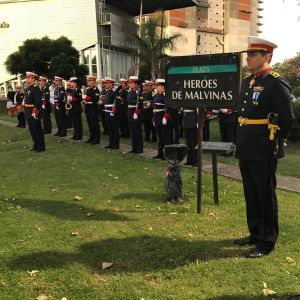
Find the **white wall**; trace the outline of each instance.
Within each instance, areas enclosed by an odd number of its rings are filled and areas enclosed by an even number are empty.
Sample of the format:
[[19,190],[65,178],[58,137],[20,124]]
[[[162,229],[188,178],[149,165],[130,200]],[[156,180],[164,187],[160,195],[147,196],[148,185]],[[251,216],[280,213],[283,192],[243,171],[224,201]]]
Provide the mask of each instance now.
[[11,53],[17,51],[19,46],[27,39],[40,38],[46,35],[51,38],[55,39],[63,35],[73,41],[73,46],[80,50],[97,43],[97,28],[95,8],[95,0],[51,0],[29,1],[24,2],[10,3],[0,3],[0,22],[4,21],[9,24],[9,28],[0,28],[0,83],[1,83],[15,76],[7,74],[3,64],[7,56]]

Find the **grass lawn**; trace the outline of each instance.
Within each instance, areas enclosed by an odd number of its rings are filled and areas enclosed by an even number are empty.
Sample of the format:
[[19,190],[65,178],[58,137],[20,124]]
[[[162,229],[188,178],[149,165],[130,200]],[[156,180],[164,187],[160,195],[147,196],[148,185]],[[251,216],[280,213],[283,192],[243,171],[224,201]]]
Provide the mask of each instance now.
[[[300,143],[295,142],[293,143],[288,141],[288,145],[285,149],[286,157],[283,159],[279,160],[277,171],[277,175],[290,176],[300,178]],[[220,136],[219,125],[216,119],[215,119],[210,122],[210,141],[215,142],[220,142],[221,140]],[[233,157],[224,157],[218,156],[218,162],[230,165],[238,166],[238,160]],[[83,124],[83,131],[85,136],[89,136],[88,127],[85,116],[86,115],[82,114]],[[17,122],[17,118],[11,118],[8,114],[0,113],[0,119],[13,122]],[[144,142],[144,148],[157,149],[157,143]],[[120,142],[124,144],[131,144],[131,140],[121,138]],[[211,154],[203,154],[203,159],[211,161]],[[54,117],[52,113],[52,123],[54,127],[56,127]],[[108,136],[104,136],[102,133],[101,139],[108,140]],[[185,138],[180,138],[180,143],[185,143]],[[101,127],[101,134],[103,130]],[[71,132],[73,130],[68,130]],[[102,127],[102,124],[99,125]]]
[[[120,299],[132,300],[175,299],[247,300],[266,299],[263,294],[264,284],[278,294],[267,298],[285,299],[294,294],[300,294],[300,262],[298,233],[300,228],[299,209],[299,195],[278,190],[279,207],[280,235],[274,252],[260,260],[250,260],[243,257],[249,248],[234,246],[233,239],[248,235],[242,186],[240,182],[219,176],[220,206],[213,206],[212,175],[203,174],[203,209],[200,215],[196,214],[196,169],[186,168],[182,169],[184,199],[179,205],[172,206],[167,203],[168,197],[165,192],[163,172],[167,166],[166,162],[148,160],[142,157],[115,151],[109,151],[82,143],[73,142],[46,135],[46,152],[34,153],[27,151],[32,145],[29,131],[0,125],[0,148],[1,174],[0,197],[0,300],[21,300],[42,299],[41,294],[52,300],[60,300],[64,297],[73,300]],[[114,263],[109,269],[102,269],[102,262]],[[74,196],[83,197],[81,201],[73,200]]]

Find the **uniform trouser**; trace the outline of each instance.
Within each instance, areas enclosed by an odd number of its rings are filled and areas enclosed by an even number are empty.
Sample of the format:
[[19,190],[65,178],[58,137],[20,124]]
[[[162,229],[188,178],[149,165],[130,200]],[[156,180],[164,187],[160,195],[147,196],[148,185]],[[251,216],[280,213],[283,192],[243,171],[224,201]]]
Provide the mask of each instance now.
[[83,133],[83,128],[82,121],[81,112],[72,112],[74,113],[70,113],[72,120],[72,121],[74,128],[73,138],[77,140],[82,139]]
[[44,132],[43,131],[41,124],[41,120],[39,119],[37,120],[33,118],[35,117],[29,117],[31,118],[27,118],[27,123],[29,127],[30,132],[32,137],[33,143],[33,149],[36,150],[45,150]]
[[142,121],[138,120],[130,122],[130,129],[132,145],[132,151],[137,152],[143,152],[143,142],[142,125]]
[[[180,123],[180,119],[178,118],[179,119],[172,120],[171,128],[170,133],[171,144],[179,144],[179,136],[180,132],[179,131]],[[175,138],[174,140],[174,136],[175,134]]]
[[120,129],[121,137],[124,137],[129,138],[130,136],[130,130],[129,123],[128,119],[127,112],[123,113],[120,116],[119,123],[120,121]]
[[67,118],[66,111],[61,109],[57,109],[55,106],[54,111],[54,113],[56,121],[57,127],[57,133],[60,135],[66,135],[67,133]]
[[189,149],[188,153],[187,162],[190,165],[197,165],[198,157],[198,150],[194,148],[198,145],[198,131],[197,127],[193,128],[184,129],[185,131],[186,145],[187,145]]
[[109,146],[113,149],[119,149],[119,142],[120,138],[119,133],[119,119],[115,117],[110,117],[110,119],[106,120],[109,137]]
[[169,123],[166,125],[156,125],[157,132],[159,141],[158,144],[158,152],[157,156],[159,157],[163,157],[163,150],[165,146],[171,144],[170,135],[171,137],[170,131],[172,131],[171,123],[170,125]]
[[99,143],[100,141],[100,133],[99,118],[98,113],[92,113],[88,114],[87,112],[86,117],[89,129],[90,134],[89,141],[95,143]]
[[72,119],[70,115],[67,115],[66,117],[67,121],[66,119],[67,125],[67,127],[68,129],[73,128]]
[[246,203],[248,228],[251,236],[258,239],[257,247],[259,250],[268,251],[272,250],[276,242],[279,233],[278,220],[278,210],[277,199],[275,191],[276,187],[276,176],[277,160],[272,161],[251,161],[239,160],[239,164],[242,177]]
[[43,121],[44,133],[51,133],[52,131],[52,125],[51,121],[50,110],[46,109],[42,109],[41,112],[42,117]]
[[210,133],[209,129],[210,121],[211,120],[207,119],[204,121],[203,132],[203,141],[209,141]]
[[150,141],[150,135],[152,135],[152,139],[151,140],[152,142],[156,142],[157,138],[157,136],[156,127],[153,125],[152,118],[148,118],[144,120],[143,119],[143,123],[145,134],[145,139],[146,141]]
[[221,123],[219,124],[221,137],[221,141],[224,142],[230,142],[235,144],[236,142],[236,132],[237,122],[232,122],[230,123]]
[[100,112],[100,116],[102,124],[102,126],[104,130],[105,134],[106,133],[108,132],[107,123],[105,117],[105,112],[101,110]]
[[18,120],[18,126],[25,127],[26,125],[26,121],[25,116],[23,112],[22,112],[17,116]]

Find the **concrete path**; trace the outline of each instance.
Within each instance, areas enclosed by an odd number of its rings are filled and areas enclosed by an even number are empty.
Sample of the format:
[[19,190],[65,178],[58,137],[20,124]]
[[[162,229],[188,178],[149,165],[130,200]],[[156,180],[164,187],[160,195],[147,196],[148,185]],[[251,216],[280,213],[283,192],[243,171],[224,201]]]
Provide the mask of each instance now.
[[[286,176],[277,175],[277,188],[293,192],[300,193],[300,179],[292,177]],[[218,175],[220,175],[231,178],[241,180],[241,176],[240,173],[239,168],[231,165],[227,165],[219,162],[217,166],[218,170]],[[157,151],[155,150],[144,148],[144,153],[139,155],[149,159],[150,159],[157,154]],[[212,173],[212,165],[210,161],[203,160],[203,165],[202,169],[206,172]],[[131,150],[131,146],[124,144],[120,144],[120,151],[127,152]],[[15,127],[16,123],[11,122],[2,120],[0,120],[0,124],[2,124],[11,127]],[[84,141],[88,139],[88,137],[83,137],[82,141],[76,141],[69,139],[72,135],[68,133],[67,137],[63,137],[71,142],[80,142]],[[108,141],[102,139],[100,145],[96,145],[103,148],[108,145]],[[182,166],[185,167],[190,167],[188,166]],[[55,132],[55,130],[52,131]]]

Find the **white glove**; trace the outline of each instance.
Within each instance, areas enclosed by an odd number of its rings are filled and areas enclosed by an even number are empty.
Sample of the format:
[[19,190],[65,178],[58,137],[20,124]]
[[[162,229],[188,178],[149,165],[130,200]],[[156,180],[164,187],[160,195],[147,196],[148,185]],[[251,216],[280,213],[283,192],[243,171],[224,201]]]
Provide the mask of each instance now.
[[221,109],[222,114],[223,113],[227,113],[228,111],[228,109]]
[[14,103],[14,106],[18,106],[19,104],[18,103]]
[[103,101],[102,103],[102,100],[99,100],[98,103],[100,105],[102,105]]
[[110,116],[114,116],[114,115],[111,111]]
[[72,96],[67,96],[68,101],[69,100],[72,100]]
[[138,119],[138,115],[135,113],[134,112],[133,119],[137,120]]
[[45,105],[42,105],[42,108],[45,109]]
[[146,108],[146,109],[150,107],[150,103],[148,102],[149,103],[145,103],[144,108]]
[[153,122],[153,126],[156,127],[155,122]]
[[25,104],[24,100],[22,103],[22,106],[26,105]]
[[162,125],[167,125],[167,119],[163,118],[162,123],[164,124]]
[[86,95],[82,95],[82,99],[85,100],[86,100],[87,95],[86,97]]

